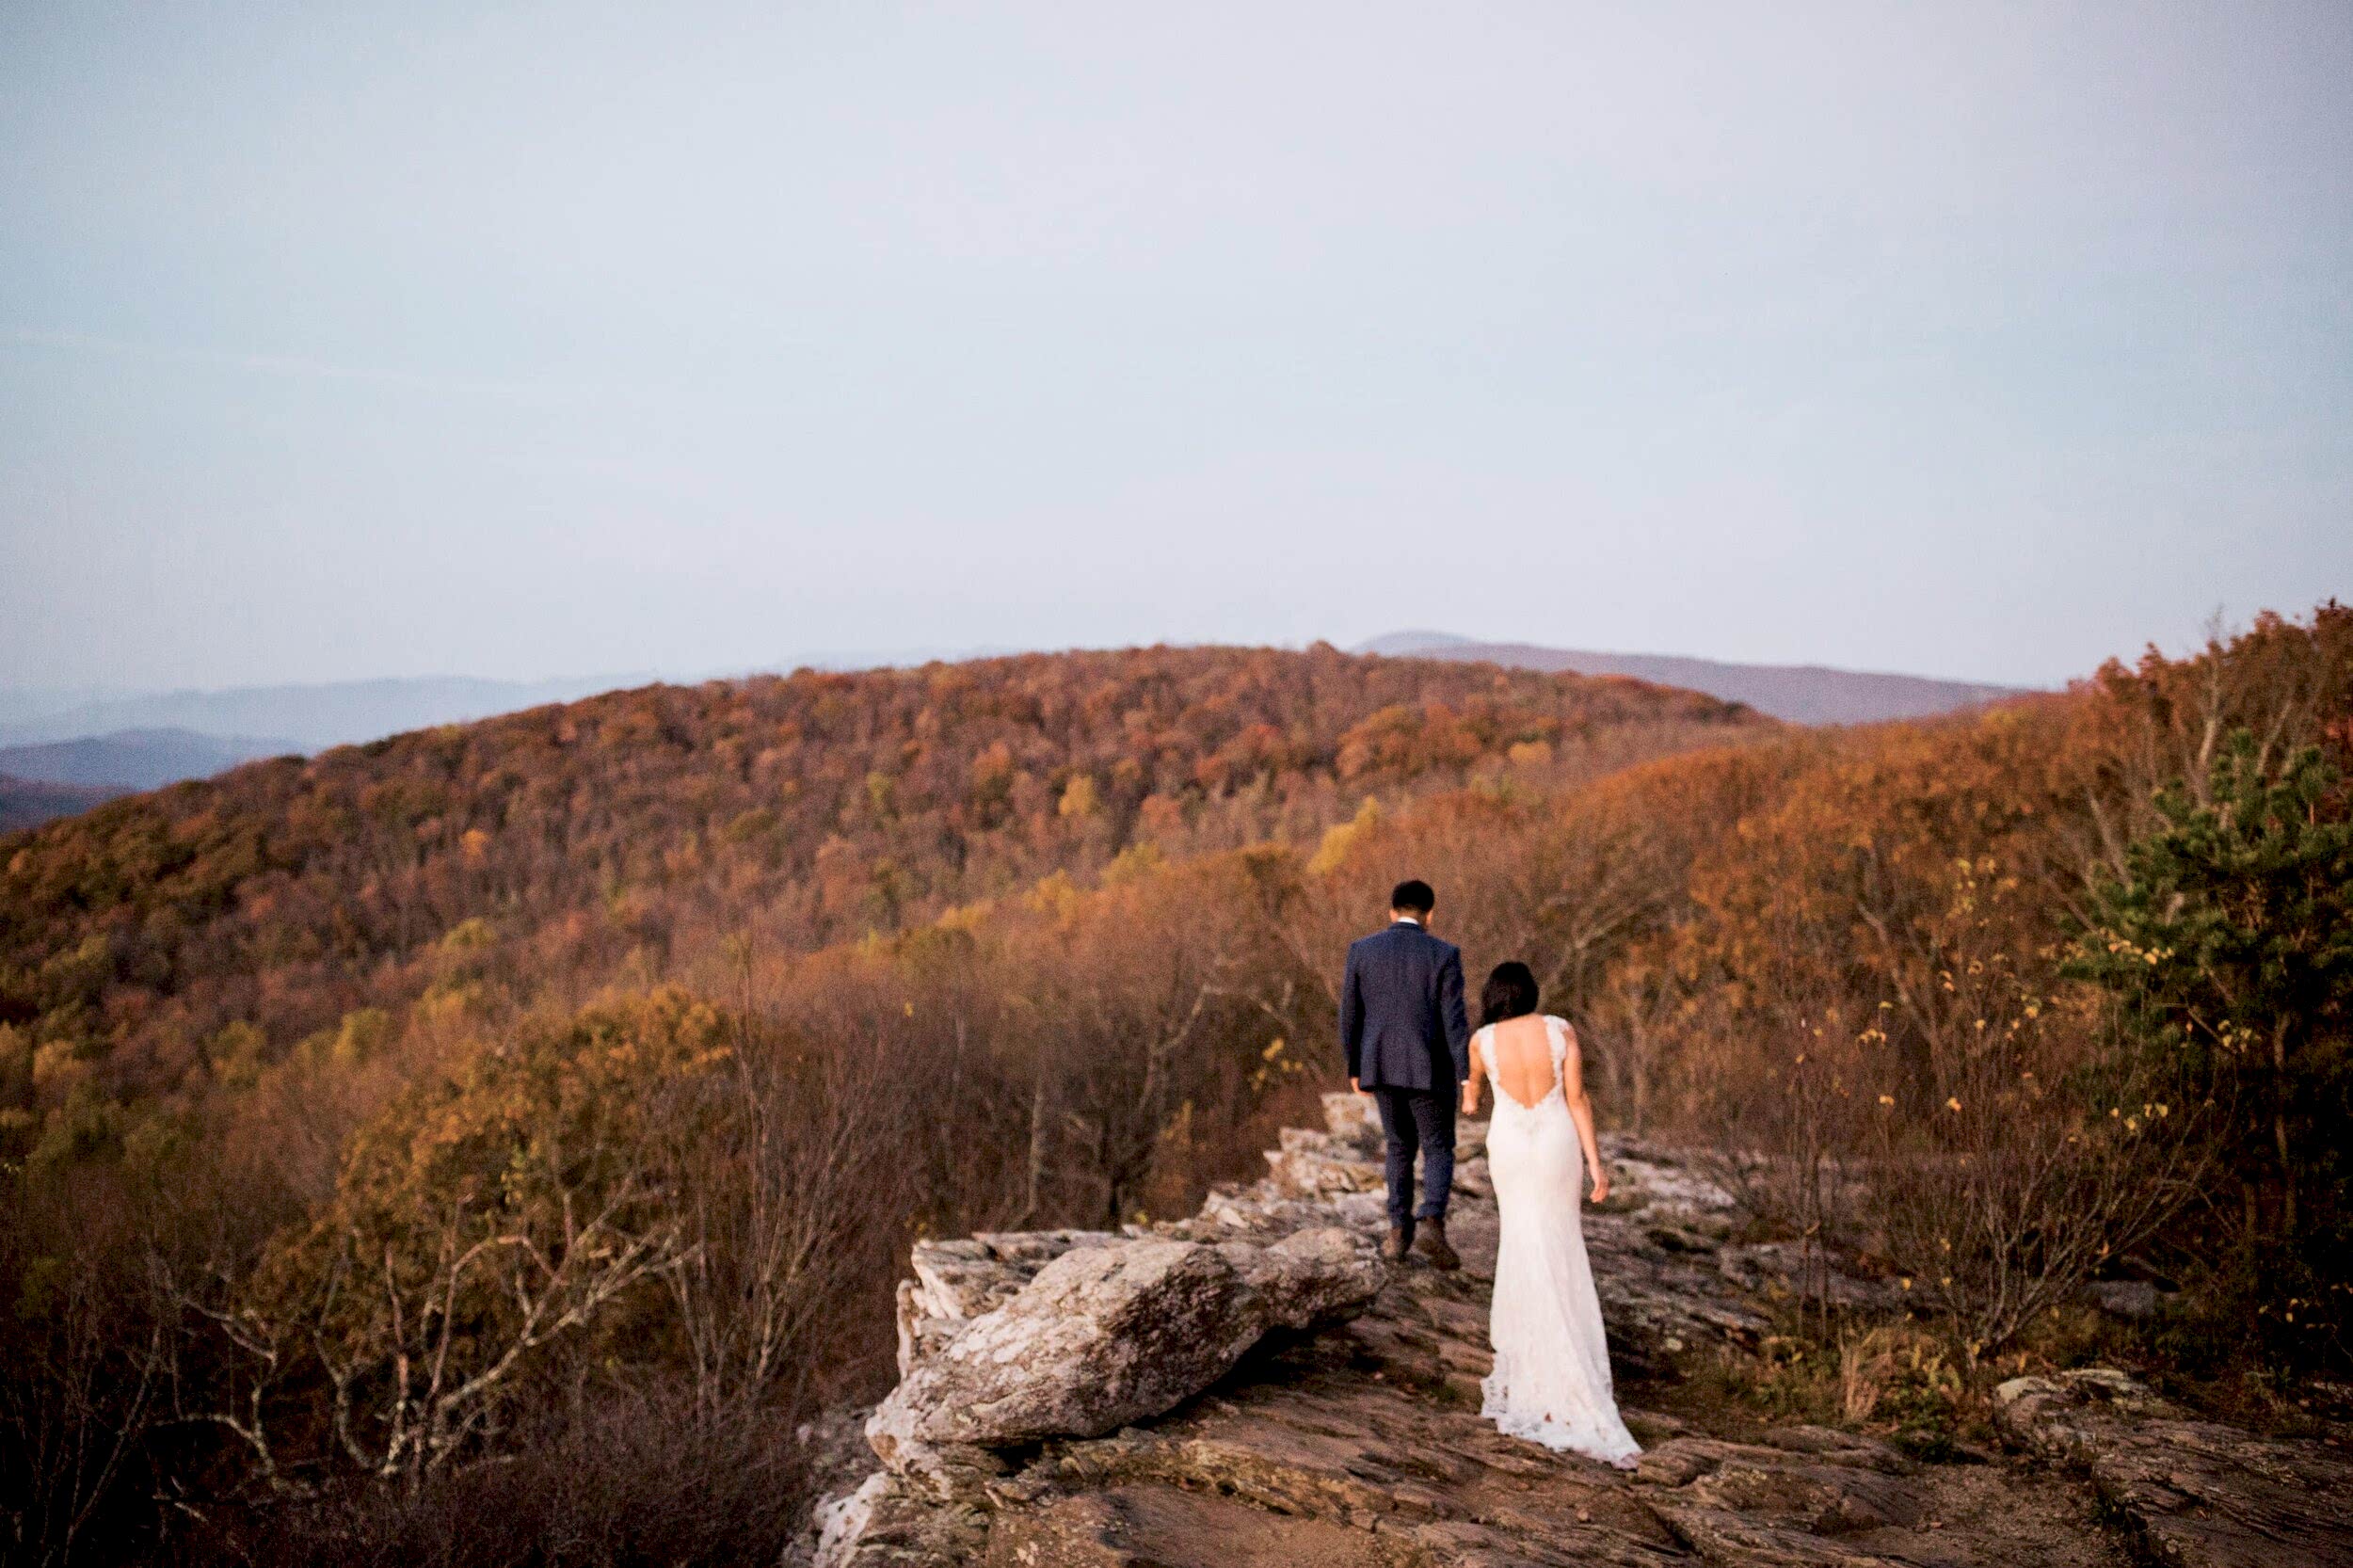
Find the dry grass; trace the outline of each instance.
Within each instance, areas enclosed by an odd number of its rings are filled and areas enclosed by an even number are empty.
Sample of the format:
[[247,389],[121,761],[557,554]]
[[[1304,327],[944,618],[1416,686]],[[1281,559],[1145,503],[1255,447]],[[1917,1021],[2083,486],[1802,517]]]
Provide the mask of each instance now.
[[1767,1336],[1753,1351],[1725,1347],[1711,1356],[1688,1360],[1673,1384],[1642,1391],[1643,1400],[1727,1436],[1756,1435],[1771,1426],[1804,1424],[1842,1428],[1885,1438],[1923,1460],[1946,1460],[1991,1439],[1991,1387],[2002,1377],[2015,1375],[2015,1368],[1972,1367],[1948,1335],[1916,1321],[1842,1325],[1828,1337],[1794,1331]]
[[1969,1402],[1969,1386],[1947,1342],[1911,1324],[1879,1326],[1843,1337],[1837,1349],[1837,1403],[1844,1421],[1858,1427],[1876,1421],[1893,1421],[1897,1428],[1952,1426]]

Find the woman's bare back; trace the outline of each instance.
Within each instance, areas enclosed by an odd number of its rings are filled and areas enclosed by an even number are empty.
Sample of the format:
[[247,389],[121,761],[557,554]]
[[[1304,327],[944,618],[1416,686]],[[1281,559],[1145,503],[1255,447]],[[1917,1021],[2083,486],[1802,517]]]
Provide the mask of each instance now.
[[1522,1106],[1531,1109],[1549,1096],[1556,1082],[1548,1027],[1544,1016],[1530,1015],[1503,1020],[1489,1027],[1486,1044],[1492,1059],[1488,1064],[1494,1085]]

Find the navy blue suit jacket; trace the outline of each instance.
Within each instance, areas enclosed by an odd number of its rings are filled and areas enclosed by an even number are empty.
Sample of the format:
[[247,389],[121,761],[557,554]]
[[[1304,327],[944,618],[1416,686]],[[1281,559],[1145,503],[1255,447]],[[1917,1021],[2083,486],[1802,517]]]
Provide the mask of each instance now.
[[1458,1085],[1468,1078],[1468,1029],[1459,949],[1414,924],[1400,920],[1383,932],[1358,939],[1349,949],[1338,1021],[1349,1074],[1364,1086],[1431,1090],[1449,1080]]

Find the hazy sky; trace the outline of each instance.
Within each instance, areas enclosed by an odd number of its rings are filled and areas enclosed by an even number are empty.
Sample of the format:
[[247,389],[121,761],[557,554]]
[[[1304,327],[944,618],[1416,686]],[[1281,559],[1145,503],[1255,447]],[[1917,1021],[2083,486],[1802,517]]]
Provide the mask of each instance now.
[[2353,5],[1986,6],[805,6],[86,5],[0,3],[0,682],[232,683],[447,671],[503,676],[763,665],[814,650],[1358,638],[1410,625],[1575,646],[2050,681],[2203,622],[2353,590]]

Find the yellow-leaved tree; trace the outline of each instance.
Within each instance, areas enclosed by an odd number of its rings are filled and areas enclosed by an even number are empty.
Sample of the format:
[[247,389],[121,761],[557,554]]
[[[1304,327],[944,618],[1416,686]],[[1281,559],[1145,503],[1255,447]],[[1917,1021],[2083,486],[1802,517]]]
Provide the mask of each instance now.
[[358,1469],[384,1478],[422,1478],[498,1429],[504,1406],[538,1369],[538,1357],[562,1339],[579,1336],[684,1257],[689,1244],[657,1130],[666,1102],[730,1057],[729,1034],[719,1012],[676,989],[594,1007],[563,1023],[526,1025],[472,1053],[445,1076],[412,1089],[353,1136],[330,1203],[313,1223],[280,1240],[262,1266],[250,1298],[228,1326],[248,1354],[254,1382],[245,1397],[214,1417],[237,1430],[272,1480],[283,1474],[267,1422],[274,1386],[326,1381],[333,1448]]

